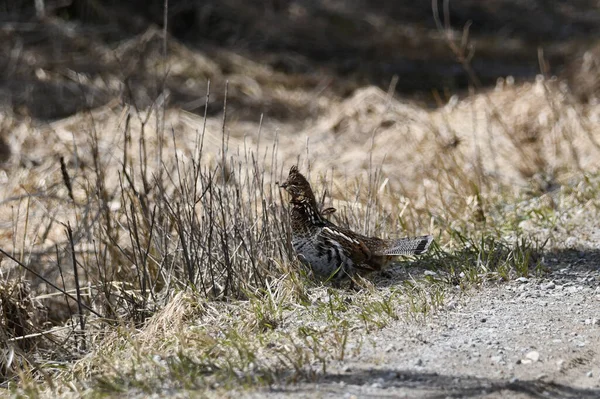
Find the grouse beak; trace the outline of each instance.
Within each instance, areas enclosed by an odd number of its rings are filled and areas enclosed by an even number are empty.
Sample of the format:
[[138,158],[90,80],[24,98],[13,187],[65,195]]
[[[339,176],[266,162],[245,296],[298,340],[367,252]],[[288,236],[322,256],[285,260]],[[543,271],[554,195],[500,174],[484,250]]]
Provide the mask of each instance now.
[[275,184],[278,184],[280,188],[286,189],[288,185],[286,182],[282,183],[275,182],[277,183]]

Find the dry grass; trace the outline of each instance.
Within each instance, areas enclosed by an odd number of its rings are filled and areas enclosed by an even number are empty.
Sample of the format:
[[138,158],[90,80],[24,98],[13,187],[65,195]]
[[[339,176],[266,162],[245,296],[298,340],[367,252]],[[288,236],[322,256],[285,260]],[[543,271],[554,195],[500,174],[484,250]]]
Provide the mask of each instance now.
[[[540,229],[564,224],[580,206],[590,214],[597,211],[600,132],[596,128],[600,107],[573,101],[558,81],[541,79],[521,86],[502,81],[496,89],[453,100],[436,110],[426,110],[404,102],[374,87],[363,88],[344,101],[298,88],[284,78],[229,54],[228,75],[202,56],[171,43],[170,52],[187,63],[173,64],[167,87],[202,64],[207,77],[230,78],[229,93],[255,105],[267,99],[316,116],[308,122],[287,124],[256,115],[256,122],[243,121],[225,104],[216,112],[207,92],[203,117],[172,107],[148,93],[148,106],[136,105],[140,93],[129,95],[130,105],[115,101],[42,126],[4,112],[1,117],[12,133],[4,136],[14,150],[11,161],[3,167],[4,190],[0,202],[0,248],[4,251],[0,290],[0,383],[18,395],[168,394],[190,391],[216,395],[241,383],[246,387],[318,378],[330,364],[360,351],[368,343],[364,333],[385,327],[390,320],[421,321],[475,286],[543,272],[542,252],[549,234],[536,234]],[[306,172],[326,206],[338,208],[332,219],[362,232],[386,236],[434,232],[437,244],[430,255],[415,262],[399,261],[388,279],[377,277],[364,281],[360,293],[346,292],[319,285],[304,274],[291,253],[285,199],[274,184],[295,163]],[[123,57],[138,48],[147,71],[163,71],[154,31],[116,50]],[[215,90],[222,100],[228,99],[226,90]],[[40,380],[53,381],[41,388],[37,384]]]
[[[530,94],[529,105],[538,100],[537,116],[551,109],[532,85],[485,94],[432,113],[404,105],[372,88],[339,105],[337,118],[327,116],[303,136],[273,136],[273,132],[248,133],[251,126],[200,118],[177,110],[140,112],[118,106],[95,110],[32,132],[28,137],[57,137],[57,144],[35,149],[64,156],[64,169],[55,157],[27,170],[9,169],[8,190],[2,206],[13,227],[4,238],[4,247],[16,260],[36,269],[44,278],[31,278],[14,260],[3,258],[7,288],[17,276],[27,276],[38,294],[11,295],[17,305],[2,302],[5,315],[2,333],[7,337],[3,375],[10,387],[17,380],[25,393],[36,379],[53,374],[60,381],[78,380],[77,392],[147,393],[186,390],[217,392],[243,382],[249,386],[317,377],[330,362],[340,360],[365,344],[352,332],[384,327],[390,319],[418,320],[446,304],[454,286],[464,289],[489,281],[539,273],[543,242],[520,238],[520,211],[506,212],[525,188],[557,197],[554,186],[535,186],[528,182],[534,175],[552,176],[552,184],[573,178],[574,163],[585,162],[585,170],[593,170],[595,145],[583,145],[589,132],[569,130],[569,146],[577,156],[551,157],[555,137],[565,144],[566,129],[574,129],[571,108],[561,105],[552,129],[543,130],[544,118],[530,118],[540,161],[522,155],[509,162],[514,137],[503,137],[495,113],[482,125],[489,131],[458,136],[464,113],[495,101],[508,112],[508,94],[517,95],[513,104]],[[320,195],[338,209],[334,220],[366,232],[388,235],[433,231],[439,247],[415,265],[433,271],[424,278],[396,274],[393,280],[365,281],[362,294],[345,293],[317,286],[301,274],[290,251],[284,201],[273,184],[298,159],[303,170],[308,169]],[[48,327],[26,320],[33,311],[24,305],[39,300],[50,310]],[[475,138],[494,131],[498,151],[493,155]],[[342,153],[335,159],[319,151],[336,142]],[[440,131],[456,133],[454,146],[439,139]],[[522,132],[522,119],[504,117],[514,123],[513,131]],[[328,128],[332,120],[344,122],[344,131]],[[64,394],[73,389],[59,384],[49,390]],[[59,296],[44,280],[72,294]],[[20,317],[10,312],[11,306],[25,309]],[[42,332],[25,341],[14,338]],[[507,185],[506,175],[522,187]],[[541,210],[559,206],[540,202]],[[306,145],[306,137],[323,140]],[[34,340],[35,346],[14,346]],[[398,149],[389,150],[394,138]]]

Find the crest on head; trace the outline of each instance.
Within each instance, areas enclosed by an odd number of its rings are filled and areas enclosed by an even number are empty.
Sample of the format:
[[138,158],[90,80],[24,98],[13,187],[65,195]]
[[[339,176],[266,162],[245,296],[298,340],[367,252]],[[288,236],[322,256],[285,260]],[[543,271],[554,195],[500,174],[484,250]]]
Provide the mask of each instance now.
[[293,165],[291,168],[287,179],[284,183],[280,184],[280,187],[285,189],[292,197],[292,202],[298,202],[307,201],[316,206],[316,201],[313,193],[309,183],[305,177],[299,172],[297,166]]

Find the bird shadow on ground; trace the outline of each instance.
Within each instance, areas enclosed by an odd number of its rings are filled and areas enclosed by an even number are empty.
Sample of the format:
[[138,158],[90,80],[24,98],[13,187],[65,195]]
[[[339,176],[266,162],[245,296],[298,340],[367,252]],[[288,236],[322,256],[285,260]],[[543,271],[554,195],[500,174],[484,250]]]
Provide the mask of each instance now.
[[567,283],[577,285],[596,286],[600,278],[600,250],[593,248],[565,249],[545,251],[530,251],[528,260],[515,260],[511,252],[499,248],[485,258],[470,249],[449,253],[443,253],[439,252],[431,256],[415,259],[405,259],[396,261],[388,270],[368,277],[376,287],[388,287],[399,284],[409,280],[420,280],[428,277],[435,281],[454,285],[458,285],[468,272],[484,274],[497,272],[499,281],[503,280],[499,271],[503,267],[512,267],[510,277],[537,277],[548,280],[556,280],[563,284]]
[[[523,394],[533,398],[600,398],[600,389],[591,389],[577,388],[553,382],[540,380],[504,380],[484,378],[472,376],[456,376],[433,373],[388,369],[379,370],[358,370],[345,373],[332,373],[324,375],[320,380],[319,391],[334,394],[352,393],[352,386],[359,388],[377,382],[377,393],[372,393],[373,397],[378,396],[382,393],[381,389],[398,390],[406,390],[408,394],[412,393],[424,397],[432,399],[443,398],[453,398],[478,397],[495,393],[512,394]],[[288,393],[292,392],[301,393],[305,391],[314,389],[313,385],[304,386],[300,385],[270,390],[274,392]],[[370,395],[361,391],[361,397],[367,397]],[[390,391],[390,397],[398,392]]]

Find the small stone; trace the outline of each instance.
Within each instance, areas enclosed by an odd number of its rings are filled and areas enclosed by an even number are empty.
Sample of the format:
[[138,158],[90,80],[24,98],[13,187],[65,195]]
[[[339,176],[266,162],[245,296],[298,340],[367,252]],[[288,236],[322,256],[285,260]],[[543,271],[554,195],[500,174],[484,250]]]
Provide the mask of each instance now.
[[426,276],[437,276],[437,273],[433,271],[429,270],[426,270],[422,273]]
[[537,362],[539,360],[540,356],[539,352],[537,351],[531,351],[527,353],[525,357],[533,362]]
[[593,373],[592,371],[588,371],[586,374],[586,376],[590,378],[593,377]]
[[423,366],[423,362],[422,359],[417,359],[416,364],[415,362],[415,366],[419,367]]
[[482,318],[480,321],[483,323],[484,323],[488,320],[486,318]]
[[551,290],[555,288],[556,286],[554,282],[550,281],[550,282],[542,284],[541,285],[540,287],[544,290]]
[[592,321],[592,325],[600,325],[600,319],[596,318],[593,318]]
[[494,363],[500,363],[502,361],[503,357],[499,355],[495,355],[497,356],[491,356],[491,358],[490,358],[493,364]]
[[520,283],[525,283],[529,282],[529,279],[525,277],[520,277],[515,280]]

